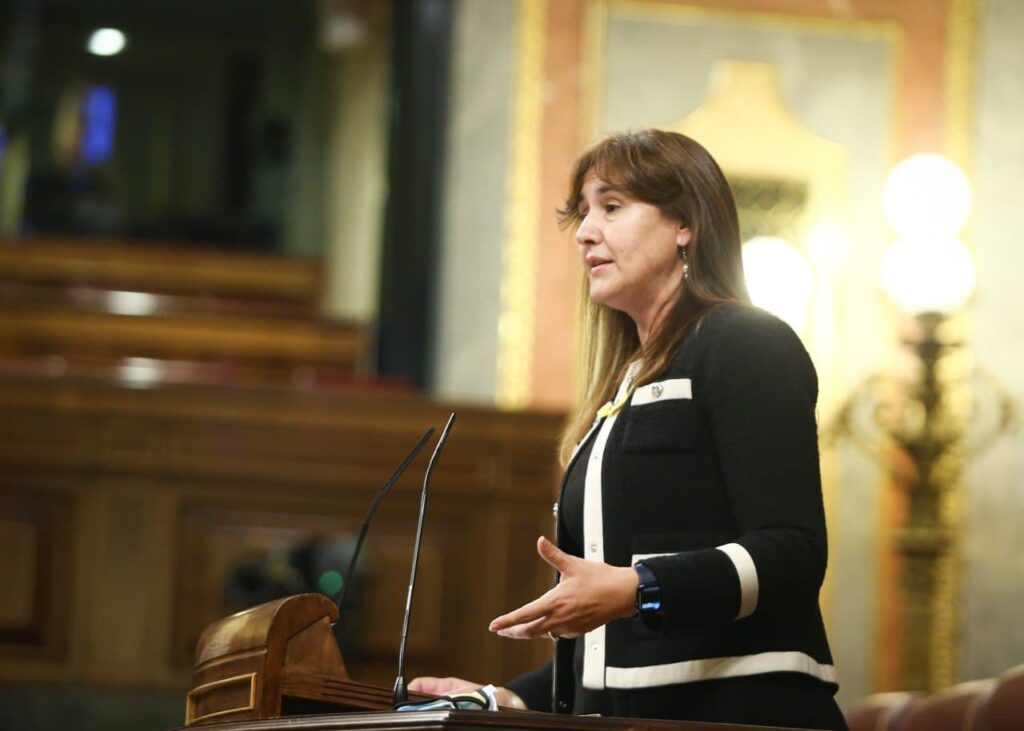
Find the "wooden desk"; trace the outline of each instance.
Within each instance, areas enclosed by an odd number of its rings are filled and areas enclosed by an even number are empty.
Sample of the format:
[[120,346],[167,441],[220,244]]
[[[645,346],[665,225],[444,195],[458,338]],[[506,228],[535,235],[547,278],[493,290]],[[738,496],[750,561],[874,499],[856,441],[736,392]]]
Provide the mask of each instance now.
[[[532,712],[503,711],[493,712],[466,710],[441,710],[443,711],[357,713],[310,715],[219,724],[208,727],[213,731],[498,731],[782,731],[776,727],[701,722],[558,715]],[[789,727],[783,731],[799,731]]]

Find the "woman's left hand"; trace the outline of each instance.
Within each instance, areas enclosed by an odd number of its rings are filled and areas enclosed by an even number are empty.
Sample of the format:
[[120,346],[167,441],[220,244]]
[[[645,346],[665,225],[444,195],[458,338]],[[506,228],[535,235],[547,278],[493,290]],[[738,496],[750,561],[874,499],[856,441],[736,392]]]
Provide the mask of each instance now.
[[562,575],[558,585],[533,601],[492,621],[488,629],[501,636],[518,639],[531,639],[554,635],[564,637],[577,637],[614,619],[634,616],[636,591],[640,579],[632,567],[616,567],[601,562],[585,560],[566,554],[545,538],[539,537],[536,549],[541,557]]

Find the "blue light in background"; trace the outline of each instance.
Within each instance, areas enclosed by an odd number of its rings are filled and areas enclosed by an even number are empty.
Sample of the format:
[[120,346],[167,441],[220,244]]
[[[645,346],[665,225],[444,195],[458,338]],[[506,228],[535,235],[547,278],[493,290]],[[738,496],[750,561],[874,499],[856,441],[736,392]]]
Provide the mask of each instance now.
[[88,87],[83,95],[81,104],[83,128],[80,151],[82,159],[88,166],[97,166],[107,161],[113,153],[116,116],[116,92],[109,86],[98,85]]

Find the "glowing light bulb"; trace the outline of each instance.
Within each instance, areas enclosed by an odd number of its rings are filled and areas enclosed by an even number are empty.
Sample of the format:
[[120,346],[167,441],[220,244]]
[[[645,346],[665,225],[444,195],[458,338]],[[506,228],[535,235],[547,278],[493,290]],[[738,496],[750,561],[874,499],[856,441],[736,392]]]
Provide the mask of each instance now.
[[964,226],[970,214],[972,199],[970,184],[965,174],[956,164],[944,157],[933,154],[918,154],[905,159],[892,170],[886,181],[883,193],[883,208],[888,223],[904,237],[952,236]]
[[882,281],[885,292],[900,309],[912,314],[931,312],[948,314],[962,307],[970,297],[975,287],[975,271],[972,258],[966,246],[953,236],[934,238],[901,239],[890,246],[884,256],[882,266]]
[[114,28],[101,28],[94,31],[91,35],[87,44],[87,48],[90,53],[100,56],[112,56],[121,52],[124,48],[126,44],[126,35],[121,31]]
[[813,276],[811,268],[804,256],[792,245],[783,239],[775,237],[756,237],[744,244],[742,256],[747,286],[753,303],[783,319],[798,333],[802,330],[807,320],[808,308],[813,289]]

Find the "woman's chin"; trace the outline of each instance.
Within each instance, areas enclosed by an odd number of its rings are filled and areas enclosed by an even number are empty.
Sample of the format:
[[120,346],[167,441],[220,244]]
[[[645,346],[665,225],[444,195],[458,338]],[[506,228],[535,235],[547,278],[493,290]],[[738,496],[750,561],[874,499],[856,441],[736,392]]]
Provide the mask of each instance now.
[[592,302],[603,305],[615,310],[626,311],[620,298],[615,296],[615,293],[604,292],[600,290],[596,290],[592,289],[589,296]]
[[597,304],[601,304],[611,306],[610,299],[607,294],[598,289],[591,287],[589,294],[589,297],[591,301]]

